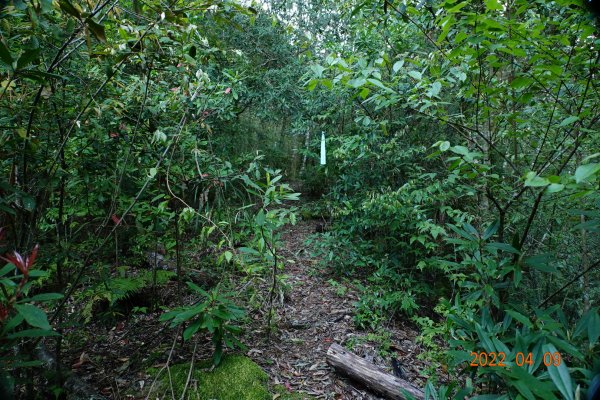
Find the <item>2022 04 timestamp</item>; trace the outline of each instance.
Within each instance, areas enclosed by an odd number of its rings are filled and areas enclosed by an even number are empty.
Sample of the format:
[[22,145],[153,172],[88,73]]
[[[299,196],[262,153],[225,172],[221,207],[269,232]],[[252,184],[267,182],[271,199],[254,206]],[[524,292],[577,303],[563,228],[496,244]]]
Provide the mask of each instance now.
[[[532,353],[517,352],[512,360],[507,360],[507,355],[503,352],[471,352],[470,355],[472,358],[469,366],[478,367],[508,367],[514,364],[518,366],[530,365],[534,365],[536,362]],[[546,367],[553,366],[560,366],[562,361],[561,354],[557,352],[545,352],[542,356],[542,362]]]

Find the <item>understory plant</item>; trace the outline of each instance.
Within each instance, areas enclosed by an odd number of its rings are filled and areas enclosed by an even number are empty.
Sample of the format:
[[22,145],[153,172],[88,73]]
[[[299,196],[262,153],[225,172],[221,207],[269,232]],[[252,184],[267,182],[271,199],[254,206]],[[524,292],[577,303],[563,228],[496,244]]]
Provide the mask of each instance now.
[[217,287],[207,292],[192,282],[187,282],[187,286],[191,289],[195,296],[200,296],[199,300],[192,305],[179,307],[161,315],[160,321],[170,321],[169,327],[173,328],[185,324],[186,328],[183,332],[183,340],[188,340],[200,331],[206,331],[211,335],[214,348],[213,357],[213,364],[218,367],[223,357],[224,345],[231,348],[236,347],[244,348],[242,344],[237,338],[242,332],[241,328],[234,324],[244,317],[245,311],[233,303],[234,294],[223,291]]

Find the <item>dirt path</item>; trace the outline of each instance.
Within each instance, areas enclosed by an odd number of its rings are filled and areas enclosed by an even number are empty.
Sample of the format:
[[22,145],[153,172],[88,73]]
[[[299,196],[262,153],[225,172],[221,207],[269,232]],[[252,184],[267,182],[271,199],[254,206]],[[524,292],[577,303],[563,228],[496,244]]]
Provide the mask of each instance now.
[[[305,244],[306,238],[314,232],[316,221],[306,221],[287,228],[282,234],[282,244],[281,255],[286,259],[285,272],[290,289],[278,311],[279,317],[278,330],[269,341],[257,335],[251,342],[253,346],[247,353],[270,374],[273,383],[285,385],[290,391],[308,394],[323,399],[378,399],[363,388],[357,387],[333,372],[325,361],[327,349],[334,342],[342,344],[355,343],[353,351],[384,368],[389,367],[391,363],[378,355],[378,345],[367,340],[367,333],[358,331],[353,322],[353,303],[359,299],[352,288],[342,295],[338,294],[335,287],[327,282],[331,277],[322,271],[317,271],[318,261],[312,258]],[[391,345],[397,357],[402,359],[405,366],[404,371],[409,381],[418,386],[424,382],[416,374],[415,357],[419,350],[413,340],[417,333],[410,328],[394,326],[389,329]]]

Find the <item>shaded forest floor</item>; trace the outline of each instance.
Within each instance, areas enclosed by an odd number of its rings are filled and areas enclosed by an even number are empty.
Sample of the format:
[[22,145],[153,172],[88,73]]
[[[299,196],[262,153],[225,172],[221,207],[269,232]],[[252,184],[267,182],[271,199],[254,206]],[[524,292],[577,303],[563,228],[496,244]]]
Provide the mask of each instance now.
[[[339,286],[330,283],[337,278],[328,271],[320,269],[318,260],[312,257],[304,241],[315,231],[316,221],[302,221],[294,226],[287,226],[282,234],[282,254],[286,261],[285,270],[290,288],[279,310],[278,332],[268,342],[261,333],[246,341],[250,347],[248,354],[266,370],[275,384],[283,384],[291,390],[326,399],[377,399],[367,391],[336,374],[326,363],[325,359],[328,347],[334,342],[352,347],[352,351],[391,372],[391,355],[401,361],[406,379],[418,387],[423,387],[425,380],[417,372],[423,369],[423,362],[415,358],[422,351],[414,340],[418,333],[411,324],[392,320],[385,329],[377,333],[358,330],[353,321],[354,304],[358,299],[358,295],[351,285],[346,286],[341,294]],[[388,357],[381,356],[379,349],[383,340],[388,348]]]
[[[354,303],[359,300],[357,292],[351,283],[334,284],[336,277],[322,267],[306,245],[307,238],[315,231],[317,221],[300,221],[296,226],[285,226],[281,236],[280,256],[285,260],[285,294],[276,300],[276,328],[268,338],[265,332],[265,307],[251,315],[253,320],[246,328],[242,341],[248,348],[243,352],[262,367],[268,374],[271,387],[279,384],[300,398],[340,399],[377,399],[371,393],[338,375],[326,364],[325,357],[329,346],[334,342],[350,347],[352,351],[391,372],[391,357],[397,358],[403,365],[404,378],[417,387],[423,387],[426,378],[419,375],[426,363],[416,358],[423,348],[415,342],[417,332],[412,323],[392,320],[382,329],[374,333],[357,329],[353,321]],[[212,347],[209,336],[198,337],[196,342],[182,342],[176,332],[158,321],[159,312],[137,314],[108,326],[100,321],[94,321],[83,330],[80,326],[66,345],[67,353],[61,362],[108,399],[143,399],[156,377],[147,371],[149,367],[160,368],[166,365],[189,362],[193,356],[197,359],[210,358]],[[172,282],[161,294],[161,304],[170,304],[176,297],[176,283]],[[265,279],[258,289],[266,299],[269,285]],[[195,298],[189,297],[184,300],[191,304]]]

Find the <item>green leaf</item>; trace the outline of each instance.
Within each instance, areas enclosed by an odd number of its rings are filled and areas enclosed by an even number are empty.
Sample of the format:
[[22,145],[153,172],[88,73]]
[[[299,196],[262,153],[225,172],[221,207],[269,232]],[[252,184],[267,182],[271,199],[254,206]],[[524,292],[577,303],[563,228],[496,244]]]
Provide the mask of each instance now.
[[44,311],[35,306],[28,304],[16,304],[15,308],[20,315],[22,315],[25,320],[29,325],[47,330],[51,330],[51,327],[49,323],[46,315]]
[[29,49],[24,52],[19,58],[17,62],[17,70],[21,69],[27,66],[38,58],[40,51],[40,49]]
[[[565,399],[570,400],[574,400],[574,393],[572,380],[565,361],[562,359],[560,365],[556,366],[552,365],[548,366],[548,372],[552,380],[561,393]],[[552,354],[559,352],[554,345],[550,344],[546,344],[544,347],[544,352]]]
[[42,302],[47,301],[62,299],[64,295],[57,293],[43,293],[33,296],[33,297],[22,300],[23,301],[27,301],[29,302],[34,301],[38,301]]
[[14,264],[10,263],[8,264],[7,264],[1,269],[0,270],[0,277],[1,277],[7,274],[15,269],[15,268]]
[[562,192],[560,191],[564,190],[565,186],[564,184],[552,183],[546,188],[546,192],[550,194],[553,193]]
[[198,293],[206,297],[209,297],[209,293],[204,290],[192,282],[187,282],[188,287],[197,293]]
[[264,226],[266,220],[266,216],[264,211],[265,210],[261,209],[256,216],[255,219],[256,224],[260,227]]
[[79,19],[81,19],[81,11],[73,5],[70,1],[66,0],[59,0],[59,5],[62,10],[68,14],[69,14]]
[[444,141],[440,143],[439,148],[442,152],[443,152],[447,151],[450,147],[450,142],[448,141]]
[[0,41],[0,60],[10,68],[12,69],[12,65],[13,61],[11,54],[8,48],[5,43],[1,40]]
[[469,151],[467,147],[463,146],[454,146],[450,148],[451,151],[457,154],[463,155],[466,156],[469,154]]
[[200,329],[201,321],[199,320],[193,323],[184,330],[183,336],[184,340],[188,340]]
[[590,346],[594,346],[597,342],[600,335],[600,315],[596,311],[592,311],[589,318],[588,325],[588,337],[590,344]]
[[539,177],[535,172],[531,171],[526,175],[525,180],[525,186],[530,187],[544,187],[550,184],[549,180],[545,178]]
[[436,81],[431,86],[427,94],[428,94],[429,97],[437,97],[439,94],[441,90],[442,86],[440,82]]
[[359,77],[360,78],[353,79],[348,81],[347,83],[350,87],[355,88],[361,87],[361,86],[365,85],[367,81],[366,80],[365,78]]
[[580,165],[576,170],[575,175],[576,183],[580,183],[586,180],[600,171],[600,163],[591,163],[590,164]]
[[524,259],[525,264],[542,272],[551,273],[557,272],[556,267],[552,263],[553,259],[552,255],[548,254],[540,254],[531,256]]
[[58,336],[62,336],[56,332],[51,330],[41,329],[26,329],[18,332],[7,335],[7,338],[11,339],[18,338],[26,338],[41,337]]
[[569,116],[562,121],[559,126],[562,127],[569,125],[579,120],[579,117],[575,116]]
[[485,0],[485,4],[487,9],[492,10],[502,10],[503,8],[499,1],[497,0]]
[[516,311],[512,310],[506,310],[506,313],[510,315],[515,319],[520,322],[525,326],[526,326],[532,329],[533,325],[529,319],[525,316]]
[[390,89],[384,85],[381,81],[377,79],[370,78],[366,80],[368,81],[368,82],[378,87],[387,91],[391,91],[391,89]]
[[89,29],[97,40],[104,43],[106,42],[106,37],[105,30],[104,26],[96,22],[89,18],[86,22]]
[[479,324],[476,324],[476,331],[483,348],[486,352],[496,352],[496,349],[492,341],[488,335]]
[[526,77],[516,77],[516,78],[512,80],[511,84],[510,84],[512,88],[516,89],[520,89],[528,86],[531,85],[534,81],[533,79]]
[[404,64],[404,60],[400,60],[396,62],[395,62],[392,68],[394,73],[396,73],[402,68]]
[[497,220],[489,226],[485,231],[483,235],[482,239],[485,240],[489,239],[491,236],[495,234],[498,229],[500,225],[500,221],[498,220]]
[[412,70],[408,72],[408,74],[409,76],[416,80],[421,80],[422,78],[422,74],[419,72],[415,70]]
[[494,249],[503,251],[515,254],[520,254],[520,253],[517,249],[510,245],[505,243],[504,243],[493,242],[486,245],[485,248],[489,250],[490,249]]
[[326,68],[320,65],[316,64],[317,65],[311,65],[310,68],[316,76],[318,78],[322,78],[323,74],[323,73],[326,69]]

